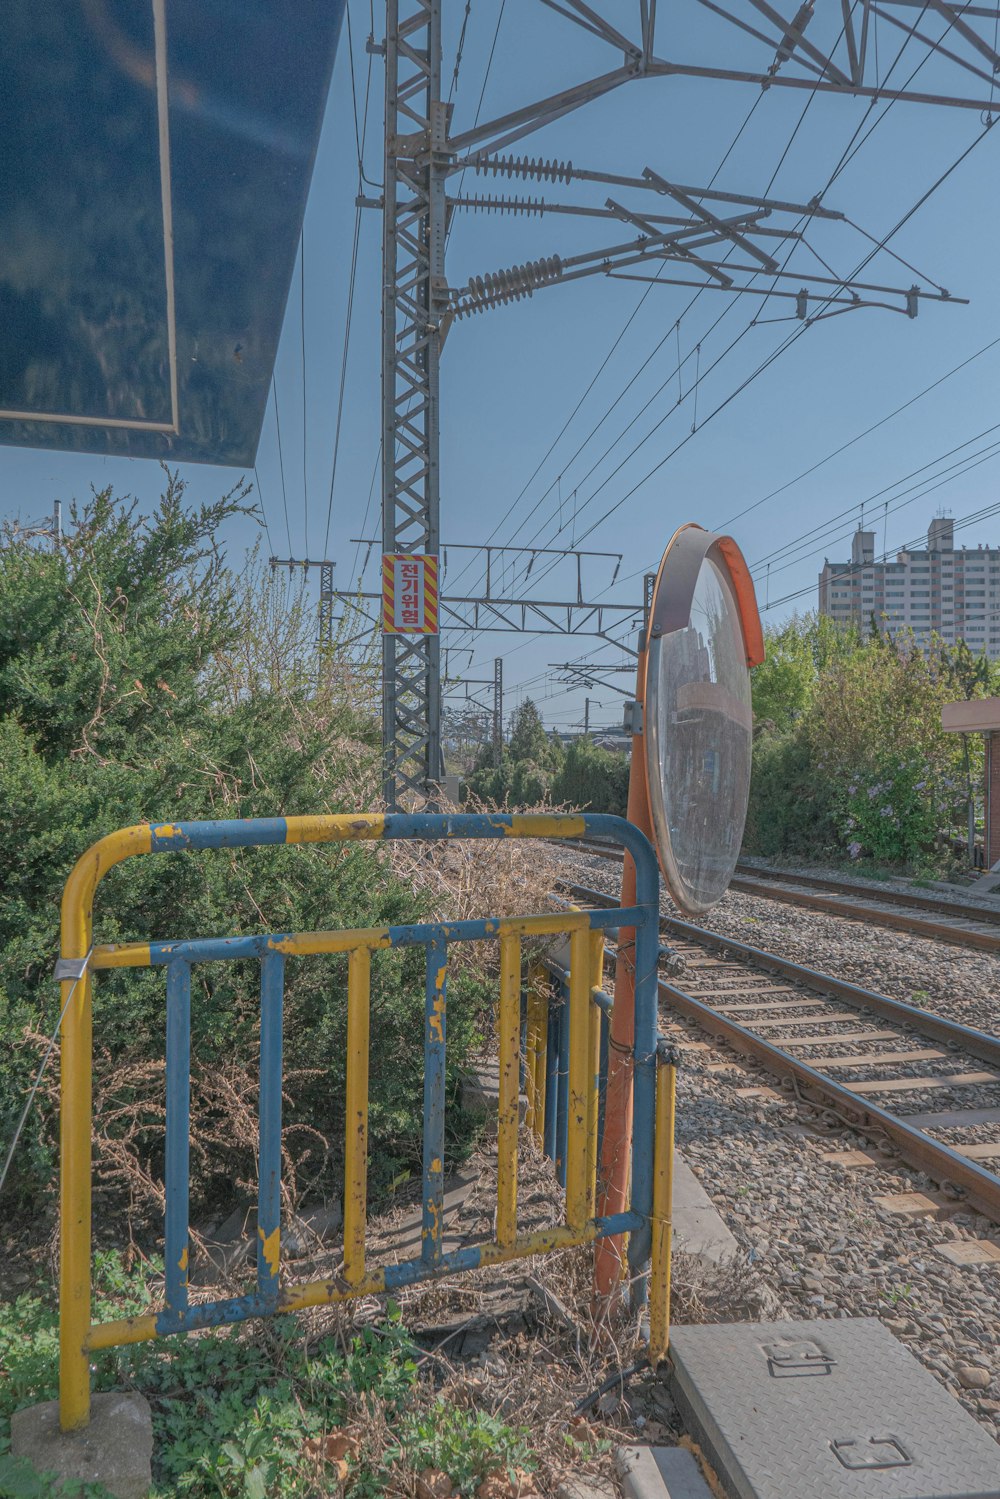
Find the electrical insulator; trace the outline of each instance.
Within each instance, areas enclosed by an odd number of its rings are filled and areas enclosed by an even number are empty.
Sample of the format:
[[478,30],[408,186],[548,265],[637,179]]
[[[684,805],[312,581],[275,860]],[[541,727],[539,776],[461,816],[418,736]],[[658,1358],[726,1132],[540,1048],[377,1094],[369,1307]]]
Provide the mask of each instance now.
[[467,200],[462,204],[464,208],[488,213],[499,212],[526,215],[524,216],[539,215],[545,212],[547,205],[543,199],[522,199],[487,196]]
[[552,256],[478,277],[470,278],[465,298],[455,309],[455,315],[459,318],[532,295],[535,288],[549,284],[559,279],[562,274],[562,263],[559,256]]
[[573,173],[572,162],[540,159],[508,157],[500,156],[492,157],[482,154],[476,157],[473,164],[476,170],[509,177],[533,178],[539,180],[570,183]]

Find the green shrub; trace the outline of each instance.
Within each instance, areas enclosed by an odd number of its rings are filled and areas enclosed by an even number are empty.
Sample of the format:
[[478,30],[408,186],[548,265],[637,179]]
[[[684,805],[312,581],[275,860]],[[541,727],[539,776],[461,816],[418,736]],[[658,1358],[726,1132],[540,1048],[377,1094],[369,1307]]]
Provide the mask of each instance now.
[[[93,1356],[94,1391],[126,1387],[140,1391],[151,1403],[154,1435],[154,1496],[161,1499],[308,1499],[316,1493],[340,1492],[333,1470],[322,1462],[326,1436],[346,1432],[347,1499],[368,1499],[394,1489],[428,1465],[446,1472],[461,1495],[470,1495],[487,1474],[535,1468],[526,1433],[486,1411],[458,1410],[420,1384],[414,1348],[393,1306],[385,1321],[345,1342],[329,1336],[312,1343],[294,1318],[105,1350]],[[57,1487],[51,1478],[35,1476],[25,1462],[9,1457],[9,1420],[14,1411],[57,1395],[58,1332],[51,1302],[31,1293],[0,1310],[0,1499],[108,1499],[100,1485]],[[116,1255],[97,1255],[95,1318],[102,1320],[147,1311],[146,1266],[126,1273]]]
[[982,782],[982,744],[978,737],[944,733],[940,713],[946,702],[998,690],[1000,669],[962,643],[953,647],[933,639],[925,656],[906,633],[892,639],[810,616],[767,634],[768,660],[752,673],[755,737],[746,847],[765,856],[866,858],[894,865],[945,861],[948,841],[964,836],[968,802]]
[[838,847],[840,840],[833,789],[828,780],[819,773],[809,744],[793,732],[781,734],[760,734],[754,744],[752,771],[745,844],[748,851],[764,857],[818,857]]
[[567,749],[564,762],[553,783],[552,793],[554,802],[570,807],[625,817],[627,809],[629,776],[629,759],[624,755],[608,751],[594,744],[589,736],[573,741]]
[[[102,835],[131,823],[365,810],[378,783],[379,734],[366,666],[335,651],[319,677],[313,612],[266,573],[230,574],[216,543],[219,527],[244,503],[241,492],[195,511],[183,504],[183,487],[171,477],[159,512],[146,519],[105,492],[76,513],[60,551],[45,551],[8,530],[0,549],[0,818],[7,833],[0,847],[0,1141],[6,1142],[59,1007],[51,970],[59,949],[59,895],[75,860]],[[94,931],[99,942],[386,925],[420,920],[427,899],[393,874],[384,849],[363,843],[168,854],[131,859],[110,872],[98,891]],[[254,1180],[260,965],[226,962],[195,967],[193,990],[193,1139],[193,1212]],[[95,1097],[99,1168],[127,1194],[140,1193],[161,1168],[165,976],[159,970],[102,972],[94,981]],[[341,1175],[347,960],[311,958],[287,962],[285,1007],[286,1149],[291,1187],[326,1195],[337,1189]],[[420,1159],[424,977],[422,954],[413,949],[374,955],[370,1120],[373,1193]],[[51,1094],[42,1090],[6,1188],[37,1211],[52,1188],[55,1128]],[[476,1031],[474,1008],[482,998],[457,980],[451,991],[448,1064],[452,1084]]]

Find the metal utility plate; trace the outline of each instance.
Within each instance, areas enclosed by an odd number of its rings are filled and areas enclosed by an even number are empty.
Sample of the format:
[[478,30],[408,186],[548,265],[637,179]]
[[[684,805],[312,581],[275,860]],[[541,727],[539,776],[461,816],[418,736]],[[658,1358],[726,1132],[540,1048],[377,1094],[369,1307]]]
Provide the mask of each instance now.
[[1000,1446],[875,1318],[675,1327],[671,1333],[672,1393],[732,1499],[1000,1499]]
[[343,13],[343,0],[75,0],[70,5],[6,0],[0,68],[0,443],[247,466],[254,462]]

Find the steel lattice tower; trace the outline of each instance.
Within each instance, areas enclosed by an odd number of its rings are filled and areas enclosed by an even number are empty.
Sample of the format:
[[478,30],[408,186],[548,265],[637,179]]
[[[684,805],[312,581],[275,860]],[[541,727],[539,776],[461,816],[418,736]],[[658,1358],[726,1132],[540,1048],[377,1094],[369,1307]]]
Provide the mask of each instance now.
[[[439,395],[440,325],[448,295],[444,279],[446,110],[441,101],[441,0],[387,0],[382,339],[383,552],[439,553]],[[391,808],[408,792],[423,797],[441,775],[440,712],[440,636],[383,635],[384,797]]]

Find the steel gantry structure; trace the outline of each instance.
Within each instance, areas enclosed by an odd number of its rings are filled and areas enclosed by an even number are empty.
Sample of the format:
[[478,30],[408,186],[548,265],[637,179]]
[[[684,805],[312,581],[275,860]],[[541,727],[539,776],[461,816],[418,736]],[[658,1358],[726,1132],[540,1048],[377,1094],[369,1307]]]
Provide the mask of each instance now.
[[[787,256],[812,225],[845,217],[817,200],[804,204],[678,183],[650,165],[634,175],[601,174],[573,164],[501,154],[525,136],[631,81],[682,76],[991,111],[1000,59],[992,39],[997,8],[922,0],[914,20],[915,0],[805,0],[789,19],[767,0],[687,0],[688,14],[707,9],[731,41],[734,30],[758,49],[745,69],[708,67],[658,55],[656,0],[637,0],[633,37],[584,0],[538,0],[618,54],[612,69],[467,130],[451,133],[451,107],[442,97],[442,0],[387,0],[385,42],[368,41],[386,59],[383,197],[358,199],[383,213],[382,392],[382,552],[439,554],[440,546],[440,358],[453,321],[591,274],[657,282],[790,300],[805,323],[866,307],[884,307],[915,317],[921,299],[954,300],[943,287],[904,286],[788,271]],[[384,795],[388,806],[433,795],[441,773],[441,676],[439,635],[383,635]],[[455,289],[446,278],[445,251],[451,214],[459,210],[518,215],[566,214],[616,222],[628,236],[571,257],[554,254],[473,277]],[[890,87],[870,41],[879,19],[914,45],[934,53],[985,96]],[[454,173],[568,186],[578,182],[612,190],[601,205],[447,190]],[[525,628],[532,613],[564,606],[533,600],[481,601],[468,597],[453,601],[467,628]],[[683,34],[672,6],[670,45]]]

